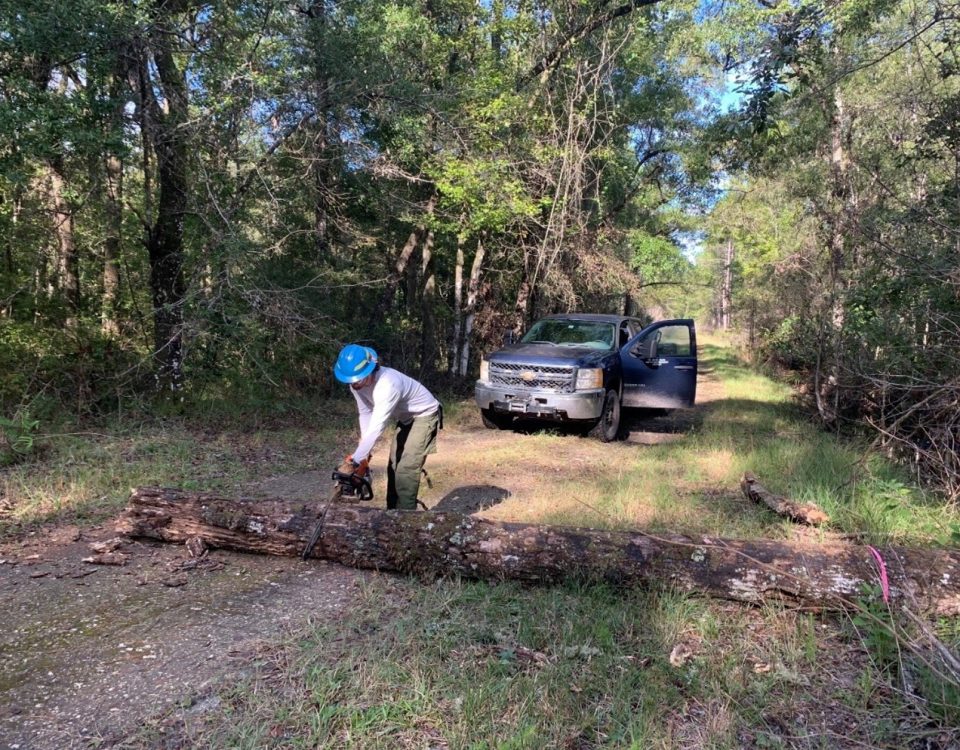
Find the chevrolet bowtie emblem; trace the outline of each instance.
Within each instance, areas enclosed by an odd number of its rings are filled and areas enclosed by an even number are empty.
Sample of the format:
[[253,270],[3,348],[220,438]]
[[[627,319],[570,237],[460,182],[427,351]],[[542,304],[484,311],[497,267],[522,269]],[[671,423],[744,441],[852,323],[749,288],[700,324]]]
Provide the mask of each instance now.
[[536,379],[536,373],[533,371],[527,370],[521,372],[520,376],[522,380],[526,382],[530,382]]

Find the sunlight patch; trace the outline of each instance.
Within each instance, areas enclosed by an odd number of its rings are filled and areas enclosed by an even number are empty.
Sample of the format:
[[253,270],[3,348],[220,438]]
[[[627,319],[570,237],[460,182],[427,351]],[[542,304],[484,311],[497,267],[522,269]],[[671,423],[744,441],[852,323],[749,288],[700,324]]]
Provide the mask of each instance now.
[[728,450],[716,450],[704,452],[696,458],[696,462],[706,479],[712,483],[718,483],[728,478],[734,463],[734,454]]

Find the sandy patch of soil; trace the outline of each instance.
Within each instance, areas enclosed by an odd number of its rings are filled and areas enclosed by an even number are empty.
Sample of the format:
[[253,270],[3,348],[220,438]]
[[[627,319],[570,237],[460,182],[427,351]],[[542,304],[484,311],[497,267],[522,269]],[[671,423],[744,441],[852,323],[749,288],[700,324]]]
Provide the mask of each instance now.
[[130,557],[125,566],[92,565],[81,561],[91,555],[90,543],[113,536],[112,529],[63,527],[42,532],[0,548],[0,587],[4,626],[0,631],[0,747],[37,750],[110,745],[111,739],[124,736],[149,717],[190,702],[191,696],[203,695],[214,683],[244,674],[250,659],[261,643],[275,641],[313,621],[338,620],[358,595],[357,584],[370,574],[314,560],[308,562],[214,551],[197,564],[182,546],[136,542],[119,550]]

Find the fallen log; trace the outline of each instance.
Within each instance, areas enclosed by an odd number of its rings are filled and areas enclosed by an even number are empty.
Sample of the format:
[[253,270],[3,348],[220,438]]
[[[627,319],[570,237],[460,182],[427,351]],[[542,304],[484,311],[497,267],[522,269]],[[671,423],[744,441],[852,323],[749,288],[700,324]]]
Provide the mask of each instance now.
[[829,516],[820,508],[816,504],[810,503],[803,504],[794,502],[782,496],[775,495],[762,486],[752,473],[746,472],[741,479],[741,488],[746,497],[755,502],[765,505],[774,512],[799,523],[814,526],[819,526],[829,521]]
[[[661,584],[752,604],[779,597],[807,606],[836,608],[880,586],[880,566],[872,548],[845,544],[807,544],[770,540],[737,540],[708,537],[506,523],[456,514],[382,510],[360,506],[275,500],[239,501],[170,489],[144,487],[134,490],[116,530],[124,534],[182,543],[199,536],[207,547],[297,557],[320,520],[324,526],[311,556],[359,568],[432,575],[455,574],[478,579],[552,583],[568,578],[602,579],[618,585]],[[895,548],[884,548],[880,554],[892,602],[903,601],[915,608],[943,615],[960,614],[960,550]]]

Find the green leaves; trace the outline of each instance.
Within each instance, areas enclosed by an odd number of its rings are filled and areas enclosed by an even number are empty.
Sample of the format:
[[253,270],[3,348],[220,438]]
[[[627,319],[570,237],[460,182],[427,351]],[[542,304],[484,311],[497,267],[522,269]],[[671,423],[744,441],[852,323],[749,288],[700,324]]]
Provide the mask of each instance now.
[[0,465],[13,463],[24,459],[31,454],[35,445],[35,434],[39,424],[39,420],[33,419],[26,410],[17,413],[13,418],[0,417]]
[[632,252],[630,267],[639,274],[641,285],[660,283],[680,283],[686,279],[692,267],[690,263],[683,255],[680,248],[668,237],[651,235],[642,230],[637,230],[629,234],[629,241]]

